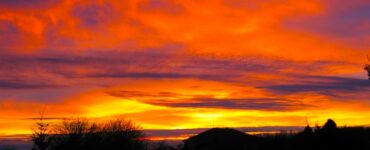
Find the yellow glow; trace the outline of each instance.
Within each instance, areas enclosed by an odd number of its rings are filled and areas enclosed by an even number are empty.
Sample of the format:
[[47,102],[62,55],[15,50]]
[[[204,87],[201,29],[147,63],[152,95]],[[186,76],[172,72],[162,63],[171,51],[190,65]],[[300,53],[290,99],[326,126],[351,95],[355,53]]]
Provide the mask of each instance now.
[[104,97],[104,98],[106,102],[104,103],[97,104],[86,107],[85,112],[87,115],[87,117],[97,117],[95,118],[111,116],[115,115],[131,113],[135,113],[149,110],[153,110],[162,108],[162,107],[141,103],[134,100],[124,99],[109,97]]

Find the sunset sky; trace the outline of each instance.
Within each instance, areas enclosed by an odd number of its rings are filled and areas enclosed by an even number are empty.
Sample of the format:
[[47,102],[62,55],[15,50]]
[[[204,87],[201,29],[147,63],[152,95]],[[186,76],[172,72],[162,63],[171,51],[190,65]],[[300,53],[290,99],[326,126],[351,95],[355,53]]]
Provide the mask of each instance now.
[[36,118],[44,111],[45,118],[55,121],[68,117],[85,117],[98,121],[120,117],[132,120],[146,129],[182,129],[222,127],[299,126],[321,124],[329,118],[333,118],[339,125],[370,125],[370,82],[363,66],[368,62],[365,55],[370,55],[370,0],[364,0],[115,0],[0,0],[0,135],[29,134]]

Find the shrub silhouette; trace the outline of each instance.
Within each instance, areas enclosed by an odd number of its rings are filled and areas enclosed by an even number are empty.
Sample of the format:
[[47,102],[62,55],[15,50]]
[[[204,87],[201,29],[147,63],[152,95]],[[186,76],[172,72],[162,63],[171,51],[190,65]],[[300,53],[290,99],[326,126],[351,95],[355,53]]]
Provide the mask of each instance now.
[[145,149],[145,145],[141,139],[145,136],[144,135],[141,131],[140,132],[141,128],[130,121],[120,120],[119,119],[114,121],[109,121],[109,122],[102,125],[102,130],[100,131],[102,135],[101,138],[102,136],[101,142],[103,143],[100,145],[107,149],[118,149],[116,148],[131,150],[138,150]]
[[[74,150],[85,149],[83,145],[85,141],[86,133],[87,135],[90,127],[89,121],[85,119],[78,118],[76,119],[67,119],[63,120],[63,122],[54,126],[53,131],[53,135],[51,138],[51,142],[52,140],[50,147],[52,150],[66,150],[66,149],[70,150]],[[96,132],[98,131],[94,131],[92,132]]]
[[[146,149],[146,143],[143,139],[144,135],[141,130],[141,128],[130,121],[120,119],[109,121],[105,123],[91,123],[86,119],[80,118],[75,119],[66,119],[62,122],[53,126],[52,131],[48,133],[47,137],[48,145],[45,149],[50,150],[124,150],[142,150]],[[34,146],[38,145],[34,140]],[[42,136],[38,137],[36,138],[41,138]],[[33,134],[37,135],[36,132]]]

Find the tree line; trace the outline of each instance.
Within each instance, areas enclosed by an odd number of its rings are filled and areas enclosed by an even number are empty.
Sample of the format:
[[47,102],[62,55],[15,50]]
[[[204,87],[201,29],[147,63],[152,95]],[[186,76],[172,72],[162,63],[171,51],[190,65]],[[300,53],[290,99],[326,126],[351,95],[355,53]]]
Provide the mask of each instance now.
[[54,125],[49,124],[45,120],[41,118],[36,124],[37,126],[34,130],[31,138],[33,142],[33,146],[32,150],[116,150],[120,149],[129,150],[146,150],[146,147],[143,133],[140,126],[137,125],[130,121],[122,119],[118,119],[105,122],[101,123],[92,122],[84,118],[66,119],[59,123]]
[[[174,148],[163,142],[154,145],[148,146],[149,141],[145,137],[142,128],[131,121],[120,119],[112,120],[101,123],[92,122],[87,119],[80,118],[70,119],[66,119],[56,124],[51,125],[41,118],[36,123],[36,127],[33,131],[31,138],[33,142],[33,146],[32,150],[227,150],[231,148],[234,150],[275,150],[273,149],[283,150],[370,150],[370,129],[365,127],[344,127],[338,128],[335,122],[330,119],[321,127],[319,126],[311,127],[307,125],[301,132],[287,134],[259,135],[251,135],[235,130],[235,132],[229,129],[225,130],[215,130],[211,129],[190,138],[184,141],[184,145]],[[192,141],[192,144],[190,144],[186,141]],[[202,138],[198,137],[202,134]],[[211,133],[215,131],[218,133]],[[229,134],[236,134],[231,136]]]

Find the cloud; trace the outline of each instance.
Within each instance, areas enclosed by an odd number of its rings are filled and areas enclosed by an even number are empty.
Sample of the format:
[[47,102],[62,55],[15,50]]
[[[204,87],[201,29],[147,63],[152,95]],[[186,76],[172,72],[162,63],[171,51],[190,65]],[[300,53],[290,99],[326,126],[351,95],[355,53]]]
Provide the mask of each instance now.
[[[4,83],[6,79],[11,80],[15,78],[21,78],[25,81],[33,80],[36,83],[52,82],[56,80],[65,80],[74,81],[82,78],[86,79],[97,78],[161,78],[165,79],[180,78],[191,78],[209,80],[231,81],[247,71],[262,72],[273,72],[280,68],[280,66],[261,63],[259,59],[251,59],[247,58],[242,60],[235,61],[231,59],[225,59],[194,57],[184,55],[183,52],[176,47],[165,47],[156,49],[148,49],[141,52],[106,52],[92,51],[80,54],[56,53],[51,52],[36,54],[19,54],[6,52],[2,52],[0,63],[0,71],[12,74],[12,78],[3,76]],[[233,70],[227,74],[221,73],[227,70]],[[168,52],[165,52],[167,48]]]
[[[102,1],[88,0],[75,1],[3,0],[0,4],[0,80],[0,114],[13,114],[19,118],[32,118],[37,115],[33,111],[45,105],[52,105],[53,117],[85,114],[90,117],[108,117],[116,115],[125,115],[143,123],[146,127],[169,128],[183,128],[207,126],[211,114],[218,112],[220,121],[234,125],[259,125],[269,123],[276,125],[287,124],[296,125],[306,118],[307,114],[316,119],[324,116],[339,116],[342,120],[348,119],[359,124],[365,123],[352,118],[357,115],[362,120],[368,120],[369,87],[363,67],[368,51],[368,1],[364,0],[347,1],[343,0],[335,1],[290,0],[284,1],[268,0],[264,1],[252,0],[248,2],[241,0],[196,1],[145,0],[141,1],[121,0]],[[163,125],[163,120],[168,120],[168,125]]]
[[6,36],[1,36],[0,39],[0,49],[1,47],[3,51],[8,50],[8,48],[14,47],[14,45],[21,43],[22,39],[23,40],[22,36],[22,32],[19,29],[13,22],[9,21],[1,21],[0,19],[0,34],[3,35],[8,35]]
[[306,32],[308,34],[316,34],[331,40],[349,44],[354,47],[365,49],[367,48],[367,43],[369,42],[368,37],[370,34],[368,25],[370,22],[367,18],[370,18],[370,3],[366,1],[362,0],[357,0],[350,3],[347,1],[339,0],[341,1],[334,1],[330,0],[322,3],[326,9],[322,14],[303,17],[299,19],[291,20],[284,23],[287,29],[296,29],[302,32]]
[[38,0],[1,0],[0,3],[0,7],[7,8],[9,7],[14,8],[30,9],[35,9],[46,8],[51,6],[51,4],[56,4],[60,2],[60,0],[52,0],[48,1]]
[[[352,98],[365,98],[369,96],[367,92],[370,88],[370,82],[364,79],[345,78],[341,77],[316,76],[307,76],[301,75],[303,76],[299,76],[304,82],[293,84],[288,84],[272,85],[261,87],[278,94],[284,94],[301,93],[308,92],[319,93],[330,97],[339,98],[344,98],[345,93],[358,93],[356,94],[351,94]],[[346,96],[346,98],[350,98],[350,96]]]
[[110,22],[115,19],[116,12],[115,14],[114,12],[114,8],[113,8],[111,3],[106,2],[102,4],[93,3],[89,4],[77,5],[72,9],[72,15],[73,15],[78,18],[82,27],[94,28],[99,27]]
[[138,11],[143,12],[147,12],[151,13],[156,12],[161,12],[165,14],[177,15],[182,13],[186,10],[185,9],[182,5],[177,2],[168,0],[146,0],[138,4]]
[[235,98],[231,97],[227,98],[215,98],[211,95],[187,95],[169,92],[164,91],[156,93],[151,92],[133,91],[111,91],[107,93],[115,97],[135,99],[139,101],[150,104],[164,106],[172,107],[193,108],[212,108],[235,109],[258,110],[280,111],[284,111],[293,110],[311,107],[310,104],[305,104],[301,101],[297,99],[276,98],[272,97],[258,98],[249,97],[243,98]]
[[57,85],[53,85],[49,83],[41,83],[43,82],[37,83],[29,81],[21,80],[6,80],[4,81],[0,80],[0,89],[38,89],[55,88],[56,86]]
[[151,104],[168,106],[173,107],[179,107],[202,108],[213,108],[234,109],[258,110],[280,111],[297,110],[297,109],[308,108],[309,106],[302,103],[297,100],[288,100],[277,98],[234,98],[236,99],[230,98],[221,99],[213,98],[198,98],[193,99],[183,99],[184,102],[168,101],[166,102],[165,100],[156,102],[148,102]]

